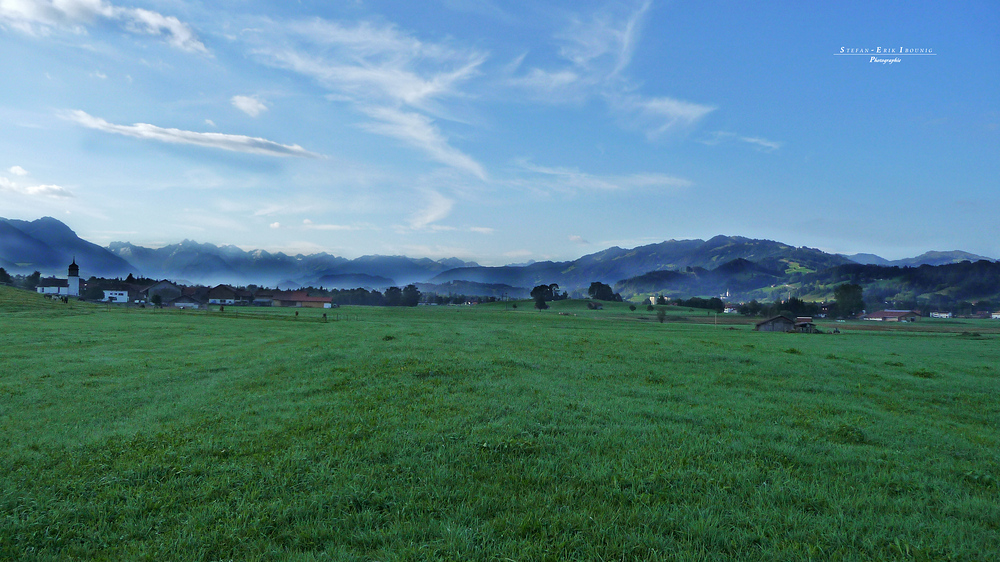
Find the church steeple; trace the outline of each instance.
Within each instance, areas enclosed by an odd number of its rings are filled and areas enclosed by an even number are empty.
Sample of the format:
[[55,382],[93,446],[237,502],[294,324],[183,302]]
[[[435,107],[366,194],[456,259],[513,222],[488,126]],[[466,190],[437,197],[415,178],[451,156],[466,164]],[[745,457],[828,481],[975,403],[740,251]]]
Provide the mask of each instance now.
[[68,269],[68,277],[79,277],[79,266],[75,262],[75,255],[73,261]]

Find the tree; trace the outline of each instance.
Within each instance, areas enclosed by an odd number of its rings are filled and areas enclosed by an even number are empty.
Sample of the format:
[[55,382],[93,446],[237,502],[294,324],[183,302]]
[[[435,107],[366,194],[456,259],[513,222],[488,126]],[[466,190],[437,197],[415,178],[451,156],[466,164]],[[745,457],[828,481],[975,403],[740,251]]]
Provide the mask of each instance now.
[[749,302],[740,305],[738,310],[740,314],[748,316],[758,316],[761,312],[763,308],[761,304],[755,299],[754,299]]
[[384,296],[386,306],[399,306],[402,302],[402,291],[397,287],[393,286],[386,289]]
[[29,290],[35,290],[38,286],[40,282],[40,275],[41,275],[39,271],[34,271],[32,274],[25,278],[25,288]]
[[417,306],[420,300],[421,293],[420,292],[415,285],[411,284],[405,287],[402,291],[401,300],[403,306],[411,306],[409,307]]
[[7,272],[2,268],[0,268],[0,283],[10,284],[12,283],[12,279],[8,272]]
[[844,317],[849,317],[854,316],[863,311],[865,307],[863,296],[863,289],[860,285],[852,283],[846,283],[837,286],[834,290],[834,296],[838,315]]
[[545,301],[544,294],[540,293],[535,297],[535,308],[540,311],[549,308]]
[[152,298],[151,299],[152,304],[156,307],[158,308],[162,307],[162,296],[159,294],[154,294]]
[[599,282],[592,282],[588,289],[588,293],[590,297],[596,300],[613,301],[621,302],[622,300],[620,294],[614,293],[612,289],[609,285]]
[[540,297],[547,301],[549,300],[553,300],[554,296],[554,291],[559,288],[557,284],[547,285],[537,285],[531,290],[530,295],[532,298],[537,300]]

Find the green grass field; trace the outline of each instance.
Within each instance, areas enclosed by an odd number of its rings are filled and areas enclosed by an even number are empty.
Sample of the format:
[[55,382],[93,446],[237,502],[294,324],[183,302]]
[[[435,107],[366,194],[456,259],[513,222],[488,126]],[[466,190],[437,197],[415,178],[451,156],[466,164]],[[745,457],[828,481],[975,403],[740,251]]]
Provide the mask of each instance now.
[[56,303],[0,286],[0,559],[21,560],[732,560],[987,560],[1000,558],[1000,375],[1000,334],[987,320],[886,327],[840,324],[842,335],[756,333],[746,321],[673,308],[663,324],[643,308],[631,313],[623,303],[592,312],[581,301],[563,301],[540,313],[526,301],[505,312],[503,303],[471,307],[353,308],[299,311],[226,308],[226,312],[175,312]]

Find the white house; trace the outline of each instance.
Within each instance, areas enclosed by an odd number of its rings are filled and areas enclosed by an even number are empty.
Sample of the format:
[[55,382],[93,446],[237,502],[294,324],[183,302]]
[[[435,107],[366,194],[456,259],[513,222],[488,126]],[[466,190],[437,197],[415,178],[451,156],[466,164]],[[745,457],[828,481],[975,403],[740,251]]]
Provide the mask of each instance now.
[[107,302],[116,303],[127,303],[129,296],[127,290],[104,290],[104,297],[103,301]]
[[936,312],[936,311],[930,313],[930,317],[935,318],[945,318],[945,319],[954,317],[952,312]]
[[993,312],[991,315],[991,319],[1000,319],[1000,312]]

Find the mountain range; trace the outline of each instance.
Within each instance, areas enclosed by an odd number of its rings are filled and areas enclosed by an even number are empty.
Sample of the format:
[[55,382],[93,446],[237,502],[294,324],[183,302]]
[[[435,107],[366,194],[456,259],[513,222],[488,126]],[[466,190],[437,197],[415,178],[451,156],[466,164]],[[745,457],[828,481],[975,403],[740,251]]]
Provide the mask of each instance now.
[[328,288],[382,288],[417,283],[423,291],[437,290],[517,294],[536,285],[557,283],[563,291],[584,292],[595,281],[612,285],[624,294],[664,291],[704,294],[732,291],[744,294],[846,266],[909,267],[924,265],[937,266],[991,259],[965,252],[928,252],[914,258],[892,261],[870,254],[838,255],[812,248],[792,246],[775,241],[719,235],[708,240],[670,240],[629,249],[613,247],[569,261],[547,261],[490,268],[455,258],[436,260],[398,256],[367,255],[352,260],[324,253],[292,256],[260,250],[245,251],[233,245],[219,246],[187,240],[156,249],[115,241],[105,248],[79,238],[68,226],[50,216],[33,221],[0,219],[0,266],[14,274],[38,270],[45,274],[64,275],[68,264],[75,258],[84,277],[124,277],[128,275],[205,284],[225,283],[270,286],[322,286]]

